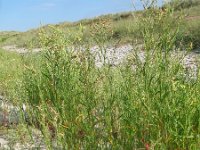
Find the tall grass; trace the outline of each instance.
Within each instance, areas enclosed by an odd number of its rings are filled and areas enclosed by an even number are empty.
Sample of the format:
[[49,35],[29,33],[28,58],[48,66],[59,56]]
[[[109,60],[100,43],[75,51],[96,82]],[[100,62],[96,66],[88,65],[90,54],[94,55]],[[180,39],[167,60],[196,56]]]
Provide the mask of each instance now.
[[[98,68],[95,63],[96,56],[90,51],[89,45],[85,46],[85,50],[72,46],[73,42],[66,38],[64,33],[58,29],[54,29],[51,35],[42,34],[41,42],[43,50],[39,66],[36,68],[33,66],[27,66],[24,75],[24,91],[23,100],[29,107],[29,123],[41,130],[43,134],[46,144],[49,149],[54,149],[58,147],[62,149],[137,149],[141,148],[146,149],[199,149],[199,116],[199,100],[200,94],[199,90],[200,86],[199,79],[191,82],[185,80],[184,70],[180,62],[182,58],[175,59],[171,57],[171,51],[177,49],[176,44],[177,36],[179,32],[179,23],[178,19],[174,17],[172,8],[158,9],[153,5],[151,9],[147,10],[143,19],[138,24],[141,28],[143,39],[145,56],[143,61],[139,58],[140,50],[135,49],[131,58],[125,63],[118,66],[113,66],[110,62],[106,61],[106,52],[105,44],[108,36],[104,25],[96,30],[95,35],[93,39],[100,48],[99,53],[103,66]],[[82,35],[81,32],[78,39],[81,44]]]

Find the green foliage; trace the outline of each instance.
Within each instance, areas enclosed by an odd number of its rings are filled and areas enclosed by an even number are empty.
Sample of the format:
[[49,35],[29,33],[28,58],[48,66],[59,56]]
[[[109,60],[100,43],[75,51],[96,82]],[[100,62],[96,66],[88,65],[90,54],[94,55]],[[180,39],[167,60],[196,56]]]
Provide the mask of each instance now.
[[199,78],[192,82],[187,82],[183,76],[184,70],[180,63],[182,58],[172,59],[170,51],[176,48],[176,43],[179,33],[179,21],[176,17],[176,24],[174,21],[173,9],[167,7],[164,12],[157,9],[150,9],[141,20],[136,22],[138,27],[142,26],[141,31],[144,47],[145,55],[144,62],[139,59],[137,48],[133,53],[132,57],[127,63],[114,67],[105,61],[106,52],[105,45],[106,41],[113,38],[108,35],[106,24],[94,23],[92,37],[94,42],[100,47],[99,56],[103,58],[102,62],[103,66],[98,68],[95,64],[95,54],[91,53],[88,45],[84,43],[85,50],[79,48],[84,45],[72,46],[72,44],[77,43],[82,44],[84,30],[81,26],[76,38],[70,38],[59,29],[53,28],[49,34],[41,33],[41,46],[43,49],[39,62],[36,66],[28,64],[24,74],[24,93],[22,100],[29,108],[30,123],[41,130],[45,139],[46,144],[50,150],[56,145],[62,149],[137,149],[141,148],[152,149],[199,149],[199,134],[200,130],[199,109],[200,85]]
[[8,95],[8,91],[10,96],[14,94],[15,92],[15,86],[18,81],[20,81],[20,78],[22,74],[23,69],[22,68],[22,61],[20,55],[19,55],[16,53],[12,52],[8,52],[1,50],[0,51],[0,72],[1,70],[0,77],[0,93]]
[[168,4],[171,6],[176,10],[178,10],[187,9],[195,6],[200,5],[200,1],[198,0],[173,0]]
[[[25,103],[28,107],[27,111],[28,123],[42,131],[46,144],[49,149],[55,149],[56,146],[61,149],[137,149],[150,147],[152,149],[199,149],[200,119],[199,100],[200,94],[199,90],[200,86],[199,75],[198,71],[197,79],[193,81],[187,81],[184,76],[185,71],[180,62],[183,58],[179,58],[175,59],[171,57],[171,51],[182,47],[199,48],[200,39],[199,30],[199,21],[192,18],[187,18],[181,21],[179,16],[182,11],[173,11],[182,8],[189,16],[198,14],[198,6],[193,7],[189,2],[173,7],[167,5],[162,9],[153,6],[142,12],[120,14],[103,16],[92,20],[82,20],[81,23],[70,24],[72,23],[63,24],[57,27],[51,26],[41,28],[38,30],[29,31],[22,34],[14,32],[10,33],[1,33],[0,37],[2,45],[7,44],[19,44],[19,46],[28,46],[30,40],[33,46],[41,47],[43,51],[37,54],[27,54],[21,55],[11,52],[0,51],[0,92],[13,97],[17,104]],[[137,40],[144,44],[144,49],[145,57],[143,61],[139,58],[140,50],[135,49],[126,63],[116,66],[105,62],[107,52],[105,46],[108,42],[121,40],[123,42],[131,42]],[[91,53],[90,48],[91,44],[99,46],[100,50],[97,54]],[[102,59],[103,67],[96,67],[95,60],[98,55]]]
[[191,18],[190,23],[185,23],[185,25],[184,23],[185,27],[183,27],[183,30],[179,38],[180,38],[181,43],[185,46],[192,44],[193,49],[199,49],[200,47],[200,30],[199,25],[200,21],[198,20],[192,19]]

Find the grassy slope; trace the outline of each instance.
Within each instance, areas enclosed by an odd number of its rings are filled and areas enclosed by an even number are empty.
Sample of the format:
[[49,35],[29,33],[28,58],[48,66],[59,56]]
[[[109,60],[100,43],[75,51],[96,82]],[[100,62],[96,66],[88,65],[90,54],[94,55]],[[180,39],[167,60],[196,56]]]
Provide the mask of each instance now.
[[[111,14],[102,16],[92,19],[85,19],[78,22],[70,23],[66,22],[55,25],[51,25],[57,27],[65,32],[67,36],[71,36],[71,38],[76,38],[77,31],[81,23],[84,29],[83,34],[83,39],[88,40],[92,42],[93,38],[88,38],[94,29],[94,24],[100,24],[104,23],[108,25],[111,30],[107,30],[108,34],[107,35],[110,40],[108,41],[119,41],[119,39],[121,43],[129,43],[133,41],[137,38],[141,37],[139,30],[140,30],[136,23],[135,15],[141,15],[145,12],[135,12],[137,13],[129,12],[124,13],[116,14]],[[195,48],[200,47],[199,29],[200,23],[198,16],[200,15],[199,11],[200,7],[198,0],[197,4],[190,6],[186,5],[182,6],[187,8],[184,9],[184,14],[187,14],[184,20],[184,24],[181,29],[182,31],[182,35],[180,35],[180,39],[184,39],[185,43],[190,43],[187,41],[193,41]],[[0,33],[1,45],[16,45],[20,47],[25,47],[29,46],[38,47],[38,43],[39,39],[37,38],[41,28],[35,29],[24,32],[14,32]],[[47,26],[42,27],[45,31],[49,32],[49,28],[47,24]],[[178,5],[176,13],[180,13],[179,7],[183,7]],[[112,35],[110,31],[111,31],[112,29]],[[67,33],[71,33],[70,35]]]
[[22,60],[20,55],[16,53],[12,52],[5,52],[5,51],[0,49],[0,71],[1,69],[0,78],[0,94],[7,94],[8,90],[9,91],[9,95],[13,95],[10,93],[15,93],[12,91],[14,91],[18,81],[19,81],[22,74]]
[[[109,15],[101,16],[97,18],[91,19],[85,19],[78,22],[70,23],[62,23],[55,25],[50,25],[57,27],[62,30],[67,34],[69,30],[72,33],[76,33],[79,28],[80,24],[82,24],[85,29],[84,34],[84,36],[88,36],[90,29],[91,31],[91,26],[92,24],[101,22],[102,20],[109,23],[114,31],[114,36],[117,36],[114,38],[119,38],[120,35],[125,36],[130,35],[130,33],[126,33],[130,25],[133,24],[133,17],[132,12],[128,12],[128,13],[117,14],[113,15]],[[44,29],[47,33],[49,29],[49,25],[47,25],[40,28],[26,31],[27,32],[19,32],[13,35],[12,33],[8,32],[6,33],[8,34],[2,33],[0,33],[1,45],[16,45],[20,47],[23,47],[30,46],[30,43],[37,47],[38,41],[37,36],[38,38],[38,34],[42,28],[43,29]],[[125,25],[129,24],[128,25],[128,26]]]

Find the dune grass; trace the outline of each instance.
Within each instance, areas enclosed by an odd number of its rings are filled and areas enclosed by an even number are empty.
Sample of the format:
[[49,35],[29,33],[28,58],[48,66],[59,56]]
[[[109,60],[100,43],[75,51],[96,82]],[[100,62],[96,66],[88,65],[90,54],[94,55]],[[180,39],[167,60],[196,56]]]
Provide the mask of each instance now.
[[[143,41],[140,29],[137,24],[137,19],[141,20],[141,19],[145,11],[138,11],[136,12],[128,12],[116,14],[111,14],[98,17],[91,19],[85,19],[77,22],[71,23],[66,22],[55,25],[50,25],[58,28],[64,32],[67,37],[69,32],[72,33],[69,38],[75,39],[73,35],[78,33],[79,28],[80,24],[85,28],[83,34],[84,38],[82,40],[87,44],[88,40],[92,44],[96,44],[91,37],[91,32],[93,32],[93,26],[97,23],[101,24],[105,22],[109,23],[111,26],[114,34],[106,34],[113,39],[108,42],[119,42],[119,44],[130,43],[135,42],[136,39],[142,41]],[[16,32],[0,33],[1,45],[16,45],[19,47],[40,47],[38,36],[41,29],[47,32],[51,32],[51,28],[47,25],[40,28],[31,30],[24,32]],[[199,19],[193,19],[190,25],[191,21],[186,18],[183,22],[189,25],[182,26],[181,30],[184,32],[178,37],[186,42],[182,43],[186,45],[191,42],[190,41],[194,42],[194,48],[200,47],[199,43],[200,43],[198,34],[199,32],[199,25],[200,27]],[[183,0],[175,0],[175,2],[170,4],[176,9],[174,15],[178,15],[183,12],[188,16],[199,16],[199,12],[200,6],[198,0],[189,0],[191,1],[186,0],[182,1]],[[188,37],[188,31],[190,31],[189,34],[193,35],[192,37]],[[109,29],[107,33],[110,33]]]

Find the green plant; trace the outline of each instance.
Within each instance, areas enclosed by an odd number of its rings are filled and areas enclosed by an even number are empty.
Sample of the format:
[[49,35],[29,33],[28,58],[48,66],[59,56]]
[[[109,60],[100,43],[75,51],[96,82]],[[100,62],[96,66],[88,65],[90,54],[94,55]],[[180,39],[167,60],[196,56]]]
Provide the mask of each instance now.
[[[43,48],[39,65],[36,67],[32,65],[27,65],[24,75],[24,93],[22,100],[29,108],[30,123],[41,130],[45,139],[46,144],[49,149],[54,149],[54,146],[64,149],[135,149],[143,148],[150,149],[199,149],[199,99],[200,95],[199,90],[200,86],[199,75],[195,81],[185,81],[184,70],[180,62],[183,58],[173,58],[171,51],[179,48],[175,45],[178,37],[180,23],[178,19],[173,16],[174,10],[170,7],[161,10],[156,7],[156,3],[153,3],[150,8],[144,12],[144,17],[136,23],[140,27],[143,38],[145,56],[142,60],[139,56],[142,51],[135,49],[131,58],[127,62],[117,66],[113,66],[106,58],[107,53],[105,43],[113,38],[108,35],[106,24],[95,24],[95,31],[92,37],[94,42],[100,49],[97,55],[92,53],[88,44],[79,45],[73,46],[74,42],[81,44],[83,37],[84,28],[81,27],[79,36],[71,41],[60,29],[53,28],[51,34],[46,34],[41,31],[41,47]],[[97,67],[95,63],[97,56],[100,56],[103,66]]]

